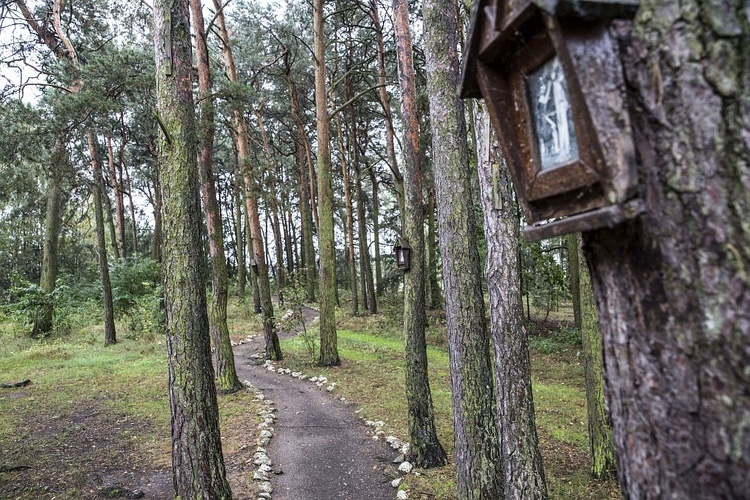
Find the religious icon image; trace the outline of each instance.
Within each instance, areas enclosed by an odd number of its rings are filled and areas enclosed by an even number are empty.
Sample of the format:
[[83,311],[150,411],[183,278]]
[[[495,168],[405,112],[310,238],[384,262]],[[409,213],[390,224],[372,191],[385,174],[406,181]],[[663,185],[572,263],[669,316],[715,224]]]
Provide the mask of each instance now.
[[559,58],[555,57],[528,75],[528,86],[533,118],[533,125],[537,140],[537,144],[541,161],[541,170],[557,167],[578,159],[578,146],[571,112],[567,86]]

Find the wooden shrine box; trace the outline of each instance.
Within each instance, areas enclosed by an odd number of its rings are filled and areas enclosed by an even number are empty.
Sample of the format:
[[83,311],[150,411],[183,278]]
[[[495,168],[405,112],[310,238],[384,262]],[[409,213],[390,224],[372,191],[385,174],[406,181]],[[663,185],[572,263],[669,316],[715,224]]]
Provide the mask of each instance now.
[[618,51],[610,31],[613,19],[631,19],[639,5],[638,0],[587,1],[583,0],[476,0],[464,62],[461,91],[462,97],[483,97],[500,140],[527,221],[526,238],[533,241],[569,233],[613,226],[638,215],[642,206],[637,197],[636,161],[626,102],[626,90]]

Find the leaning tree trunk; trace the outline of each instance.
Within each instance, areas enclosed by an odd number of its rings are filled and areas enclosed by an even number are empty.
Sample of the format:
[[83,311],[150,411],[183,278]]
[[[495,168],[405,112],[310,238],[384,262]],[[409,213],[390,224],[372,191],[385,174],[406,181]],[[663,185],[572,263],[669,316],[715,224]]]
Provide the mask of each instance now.
[[219,390],[224,393],[235,392],[243,387],[236,373],[234,357],[227,320],[227,308],[229,289],[228,273],[224,245],[223,224],[212,170],[214,133],[214,102],[212,96],[212,81],[201,0],[190,0],[192,19],[196,34],[195,40],[200,107],[199,135],[200,147],[198,159],[206,226],[208,234],[213,296],[210,305],[210,327],[216,371],[216,382]]
[[429,383],[425,334],[426,321],[425,304],[425,267],[422,200],[422,180],[419,162],[419,125],[417,111],[415,76],[408,13],[408,3],[404,0],[393,0],[395,22],[399,79],[402,95],[402,113],[404,124],[404,188],[405,210],[403,216],[403,235],[407,240],[410,247],[410,267],[404,274],[404,335],[406,339],[406,388],[410,442],[410,461],[423,468],[443,466],[447,461],[447,455],[438,439],[434,421],[433,405]]
[[90,127],[87,131],[87,143],[92,167],[93,181],[92,185],[96,230],[98,259],[102,286],[102,298],[105,333],[105,346],[117,343],[114,316],[114,309],[112,291],[107,259],[104,216],[102,205],[102,194],[103,188],[102,165],[93,131]]
[[332,180],[330,145],[330,117],[327,110],[326,87],[324,16],[323,12],[324,0],[314,0],[314,27],[315,91],[318,152],[317,150],[318,181],[318,236],[318,243],[320,255],[319,283],[320,287],[320,352],[318,361],[321,366],[339,365],[340,361],[337,346],[337,339],[335,309],[336,305],[335,255]]
[[520,284],[520,268],[518,262],[518,227],[509,171],[502,156],[496,137],[491,132],[489,116],[477,107],[475,117],[480,120],[485,133],[478,143],[478,170],[484,218],[484,233],[487,246],[486,279],[489,293],[491,329],[495,358],[495,376],[502,464],[505,478],[505,499],[543,499],[548,497],[535,423],[528,336],[523,323],[523,308]]
[[[602,347],[602,339],[588,270],[584,261],[580,262],[576,259],[575,265],[579,267],[579,284],[582,327],[582,351],[584,362],[584,372],[585,376],[591,473],[594,478],[616,477],[617,465],[611,427],[607,414],[604,395]],[[580,244],[580,237],[577,233],[572,236],[578,247]]]
[[[750,348],[750,228],[747,215],[750,211],[750,53],[746,48],[750,33],[745,2],[698,2],[688,9],[678,0],[643,1],[632,31],[627,23],[618,24],[614,32],[624,64],[627,94],[624,105],[630,112],[644,212],[638,219],[613,228],[584,233],[584,250],[589,265],[603,336],[605,391],[612,422],[621,485],[625,498],[746,498],[750,489]],[[609,104],[615,110],[624,107],[610,98]]]
[[453,0],[426,0],[423,5],[427,84],[432,130],[434,173],[438,204],[438,226],[442,262],[452,389],[455,432],[458,499],[503,499],[504,478],[502,473],[494,393],[493,370],[490,354],[490,337],[486,326],[479,254],[475,241],[475,224],[468,164],[468,157],[463,107],[456,90],[458,81],[458,61],[456,33],[457,14]]
[[211,361],[208,318],[204,282],[204,262],[196,144],[197,140],[192,91],[192,61],[188,1],[157,0],[153,7],[157,108],[157,114],[162,131],[159,149],[163,209],[164,239],[163,273],[168,355],[168,382],[172,420],[172,455],[174,495],[183,498],[231,498],[232,494],[225,475],[220,436],[214,373]]

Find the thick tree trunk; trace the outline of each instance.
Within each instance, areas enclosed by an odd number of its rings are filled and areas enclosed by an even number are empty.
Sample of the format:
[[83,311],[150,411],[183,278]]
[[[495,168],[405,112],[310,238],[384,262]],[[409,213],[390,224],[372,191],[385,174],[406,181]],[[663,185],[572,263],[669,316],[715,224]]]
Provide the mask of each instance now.
[[204,284],[204,259],[201,235],[201,218],[194,110],[192,91],[192,61],[188,4],[186,0],[175,2],[159,0],[153,5],[157,108],[162,134],[159,150],[164,222],[164,262],[163,267],[168,359],[168,376],[172,421],[173,493],[181,498],[231,498],[231,490],[226,480],[221,445],[213,367],[211,361],[208,318]]
[[404,146],[405,172],[404,179],[405,209],[403,219],[403,235],[408,241],[410,248],[410,269],[404,273],[404,334],[406,341],[406,389],[410,443],[410,460],[418,466],[425,468],[441,466],[447,463],[447,456],[437,437],[431,393],[429,384],[425,335],[426,320],[425,305],[425,266],[422,189],[422,177],[419,161],[419,124],[417,112],[416,89],[408,11],[408,3],[404,0],[393,0],[397,46],[398,71],[402,97],[402,113],[404,124]]
[[316,114],[318,151],[317,150],[318,184],[319,235],[318,242],[320,257],[320,352],[318,361],[321,366],[339,365],[340,361],[337,346],[337,339],[335,309],[337,301],[336,296],[333,199],[330,145],[330,119],[327,108],[326,85],[324,14],[323,10],[324,0],[314,0],[314,37]]
[[438,200],[438,224],[442,263],[454,414],[458,495],[459,499],[503,499],[504,478],[501,466],[490,352],[490,338],[486,326],[479,254],[475,241],[475,225],[469,173],[463,107],[456,91],[458,80],[458,60],[456,34],[457,13],[453,1],[426,0],[423,5],[427,83],[432,130],[435,183]]
[[[602,347],[602,339],[588,270],[584,262],[575,262],[579,269],[580,287],[580,302],[582,318],[582,348],[586,389],[590,459],[592,476],[596,478],[615,477],[617,473],[617,465],[611,427],[607,414],[604,396]],[[573,234],[577,246],[580,246],[580,234]]]
[[[62,223],[62,199],[61,172],[68,160],[64,137],[58,137],[55,141],[51,159],[52,165],[48,182],[45,223],[45,235],[43,247],[42,264],[40,286],[45,293],[50,294],[55,290],[58,272],[59,254],[59,240]],[[31,335],[33,337],[46,336],[51,330],[53,325],[54,305],[50,303],[42,307],[37,313]]]
[[227,306],[229,290],[229,280],[224,245],[223,225],[212,171],[214,132],[214,102],[212,96],[212,80],[202,10],[201,0],[190,0],[192,20],[196,34],[195,39],[200,108],[199,132],[200,148],[198,159],[205,219],[208,237],[212,282],[212,299],[210,303],[210,329],[213,345],[216,374],[216,382],[219,390],[224,393],[236,392],[242,385],[237,375],[227,320]]
[[626,101],[632,120],[641,198],[646,210],[638,219],[613,228],[584,233],[584,250],[590,269],[603,338],[605,389],[618,459],[620,482],[625,498],[746,498],[750,489],[750,350],[747,343],[750,336],[750,232],[747,215],[750,210],[750,146],[750,54],[746,48],[750,31],[744,2],[697,2],[691,11],[675,0],[642,2],[633,30],[621,23],[616,32],[624,62],[628,93]]
[[484,233],[487,246],[486,279],[489,293],[491,328],[495,359],[495,379],[501,452],[500,460],[503,468],[505,481],[505,499],[547,499],[547,492],[535,422],[528,337],[523,322],[523,311],[518,260],[518,227],[509,171],[502,156],[496,137],[490,133],[490,121],[487,113],[477,109],[476,116],[485,132],[478,144],[478,175],[484,216]]
[[114,310],[112,292],[107,259],[104,218],[102,204],[103,181],[102,176],[102,165],[93,131],[89,128],[87,132],[87,143],[92,166],[93,180],[92,187],[96,229],[98,261],[102,286],[102,293],[103,315],[105,330],[105,337],[104,342],[105,346],[117,343],[114,316]]

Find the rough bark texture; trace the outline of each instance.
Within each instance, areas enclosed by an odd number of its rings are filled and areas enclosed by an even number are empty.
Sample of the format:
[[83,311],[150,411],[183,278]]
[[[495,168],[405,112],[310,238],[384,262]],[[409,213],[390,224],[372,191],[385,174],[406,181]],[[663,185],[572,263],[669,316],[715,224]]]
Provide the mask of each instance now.
[[190,0],[192,20],[196,34],[195,41],[200,106],[199,133],[200,148],[198,159],[205,219],[208,236],[212,284],[212,299],[210,303],[210,329],[213,346],[217,386],[220,391],[226,393],[235,392],[242,387],[236,372],[233,353],[227,320],[227,306],[229,290],[229,283],[224,244],[223,227],[213,173],[214,114],[214,102],[212,96],[212,78],[210,69],[208,48],[206,42],[201,0]]
[[404,335],[406,339],[406,388],[410,442],[410,460],[420,467],[434,467],[444,465],[447,461],[447,456],[437,437],[434,421],[434,413],[429,383],[425,335],[426,318],[425,307],[425,269],[422,188],[422,180],[419,159],[419,125],[417,111],[416,90],[407,2],[403,0],[393,0],[396,33],[399,80],[402,96],[402,115],[404,123],[404,182],[405,204],[403,234],[410,244],[410,269],[404,273]]
[[639,219],[612,229],[584,233],[584,247],[590,270],[602,329],[606,393],[619,465],[620,484],[626,498],[746,498],[750,489],[750,313],[750,219],[746,216],[750,210],[750,54],[747,41],[750,34],[745,1],[643,1],[632,32],[623,24],[617,29],[628,87],[628,105],[637,152],[640,196],[645,203],[645,212]]
[[512,183],[495,135],[490,133],[490,119],[485,111],[477,109],[476,116],[485,132],[478,142],[478,177],[484,216],[484,232],[487,245],[486,276],[489,295],[491,328],[495,357],[495,371],[501,460],[505,481],[505,499],[547,499],[547,492],[535,422],[528,338],[523,322],[523,309],[520,284],[517,214],[513,200]]
[[427,217],[427,240],[426,244],[427,266],[427,295],[428,306],[433,309],[437,309],[443,307],[443,295],[438,283],[438,252],[437,223],[435,211],[436,205],[435,189],[428,189],[428,202],[426,207]]
[[[64,141],[59,137],[55,142],[52,158],[53,163],[48,181],[45,222],[45,237],[44,237],[40,286],[44,292],[50,294],[55,290],[58,272],[59,256],[59,240],[62,223],[62,193],[60,173],[67,158],[67,153]],[[38,312],[32,330],[31,336],[36,337],[46,335],[51,331],[53,323],[54,307],[52,303],[44,306]]]
[[107,259],[104,216],[102,205],[102,197],[103,185],[101,160],[93,131],[89,128],[87,132],[87,143],[92,167],[93,181],[92,185],[96,230],[98,260],[102,287],[103,316],[105,329],[105,337],[104,342],[105,346],[117,343],[114,316],[114,310],[112,292]]
[[503,499],[503,476],[501,466],[490,352],[490,337],[486,326],[479,255],[475,240],[475,229],[468,163],[463,107],[456,91],[459,73],[456,34],[457,15],[454,2],[441,0],[426,0],[423,5],[427,83],[432,131],[434,168],[438,203],[438,226],[442,263],[454,414],[458,497],[462,499]]
[[226,480],[221,446],[213,368],[211,362],[208,319],[204,283],[204,259],[202,242],[194,108],[192,93],[192,62],[188,5],[187,0],[176,1],[158,0],[153,6],[157,104],[157,111],[162,129],[159,151],[159,166],[161,170],[164,229],[164,258],[163,267],[168,359],[168,381],[172,420],[172,454],[174,495],[183,498],[231,498],[231,490]]
[[334,228],[332,179],[330,147],[330,118],[327,110],[324,19],[323,10],[324,0],[314,0],[315,95],[318,151],[317,152],[318,184],[318,217],[320,264],[319,272],[320,296],[320,350],[318,362],[323,366],[340,365],[337,343],[336,320],[335,316],[336,298]]
[[[590,456],[592,476],[596,478],[615,477],[617,473],[617,465],[611,427],[608,416],[604,396],[603,366],[602,353],[602,339],[588,270],[583,262],[577,264],[580,269],[579,275],[580,281],[580,300],[582,319],[582,350],[584,362],[584,372],[585,376]],[[576,244],[580,246],[580,238],[579,234],[573,234]]]

